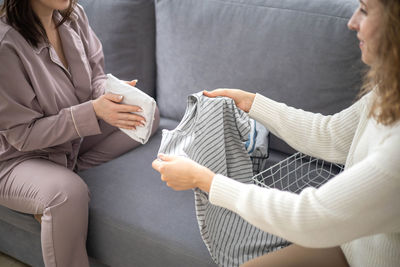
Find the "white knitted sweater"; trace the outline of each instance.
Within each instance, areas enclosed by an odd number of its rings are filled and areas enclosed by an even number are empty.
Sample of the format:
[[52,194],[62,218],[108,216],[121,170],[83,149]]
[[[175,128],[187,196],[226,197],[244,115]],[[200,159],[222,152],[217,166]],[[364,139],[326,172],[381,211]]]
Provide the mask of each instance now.
[[249,115],[263,124],[273,133],[281,138],[294,148],[306,154],[329,161],[346,165],[345,170],[318,189],[308,188],[297,194],[240,183],[221,175],[216,175],[211,186],[209,198],[211,203],[227,208],[237,213],[254,225],[266,231],[303,246],[316,248],[341,246],[350,266],[369,267],[400,267],[400,123],[390,126],[384,126],[367,117],[373,93],[370,93],[350,107],[332,116],[324,116],[289,107],[257,94],[250,111]]

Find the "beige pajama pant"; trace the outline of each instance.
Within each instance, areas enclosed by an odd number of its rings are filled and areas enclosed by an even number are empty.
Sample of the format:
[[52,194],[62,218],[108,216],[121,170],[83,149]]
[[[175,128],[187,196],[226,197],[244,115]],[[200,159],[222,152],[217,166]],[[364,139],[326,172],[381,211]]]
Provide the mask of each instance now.
[[[88,212],[89,192],[86,184],[76,173],[65,167],[44,159],[29,159],[19,164],[4,177],[0,177],[0,204],[16,211],[32,214],[42,214],[41,235],[42,251],[44,262],[47,267],[85,267],[89,265],[86,249],[86,240],[88,221]],[[132,139],[116,128],[101,121],[100,126],[102,134],[94,136],[85,137],[81,145],[77,162],[77,170],[83,170],[106,162],[134,148],[140,144]],[[158,112],[153,128],[153,134],[159,123],[159,117]]]

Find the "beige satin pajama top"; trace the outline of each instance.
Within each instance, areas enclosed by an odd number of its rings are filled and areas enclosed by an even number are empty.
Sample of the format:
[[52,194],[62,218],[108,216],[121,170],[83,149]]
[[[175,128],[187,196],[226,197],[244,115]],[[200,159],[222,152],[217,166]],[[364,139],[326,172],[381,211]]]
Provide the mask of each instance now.
[[[104,59],[101,43],[88,24],[87,18],[82,7],[78,5],[69,20],[59,27],[59,32],[69,69],[65,69],[53,47],[46,43],[40,43],[37,48],[33,47],[13,28],[6,24],[4,16],[0,20],[0,178],[17,164],[25,159],[36,158],[45,158],[72,169],[75,163],[81,140],[84,137],[101,133],[91,101],[104,93],[105,77],[103,69]],[[57,11],[54,15],[56,23],[62,17]]]

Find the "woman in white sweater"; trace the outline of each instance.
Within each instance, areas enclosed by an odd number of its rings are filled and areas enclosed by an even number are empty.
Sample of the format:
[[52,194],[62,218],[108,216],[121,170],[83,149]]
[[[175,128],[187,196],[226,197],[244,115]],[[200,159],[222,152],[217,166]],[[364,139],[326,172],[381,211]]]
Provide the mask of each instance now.
[[240,108],[262,123],[273,133],[301,152],[332,162],[345,164],[345,170],[318,189],[308,187],[298,194],[243,184],[213,172],[186,158],[164,155],[153,162],[153,167],[161,173],[161,179],[176,190],[185,190],[197,187],[209,193],[210,202],[236,212],[249,222],[265,231],[283,237],[295,244],[245,263],[245,267],[266,266],[328,266],[391,267],[400,266],[400,2],[396,0],[360,0],[360,7],[355,12],[348,25],[351,30],[357,31],[363,60],[370,68],[366,76],[360,100],[350,107],[332,116],[325,116],[292,108],[262,96],[236,89],[220,89],[204,93],[208,97],[224,96],[231,97]]

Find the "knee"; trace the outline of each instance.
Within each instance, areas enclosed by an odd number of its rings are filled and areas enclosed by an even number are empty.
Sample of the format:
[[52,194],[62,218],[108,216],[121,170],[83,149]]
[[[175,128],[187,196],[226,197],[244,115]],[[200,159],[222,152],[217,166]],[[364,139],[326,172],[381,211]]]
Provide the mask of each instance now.
[[47,203],[47,207],[60,205],[65,203],[67,206],[86,207],[89,201],[89,190],[86,184],[79,176],[72,172],[69,176],[59,180],[56,185],[54,185],[52,190],[53,192],[53,198]]

